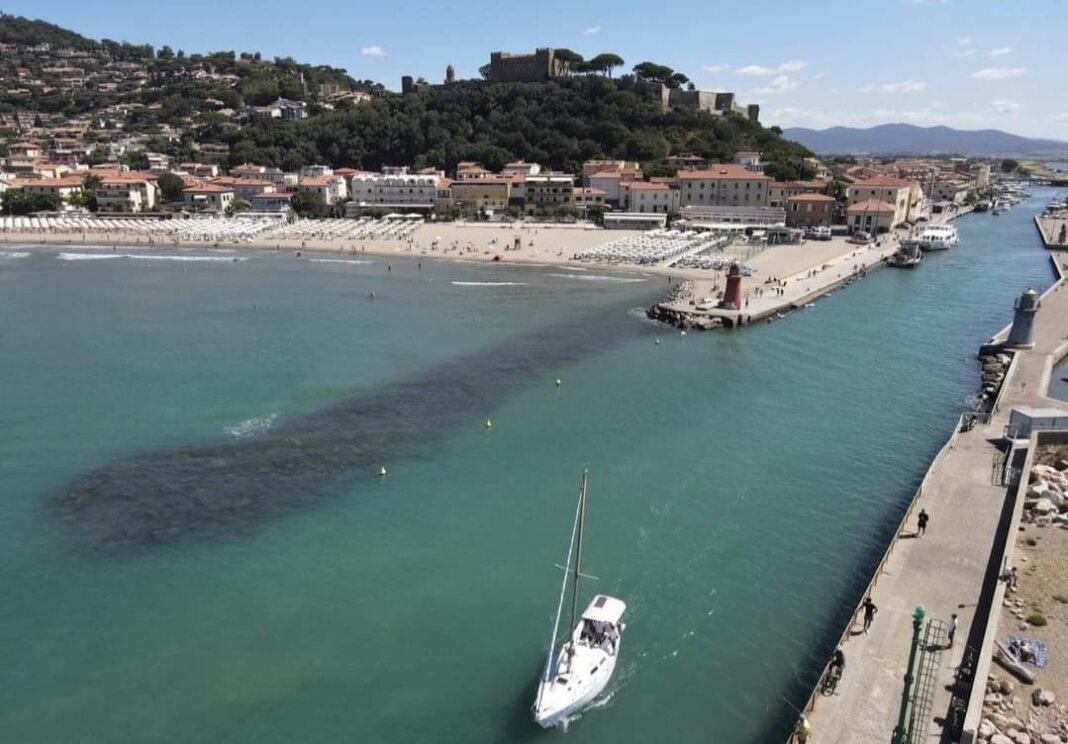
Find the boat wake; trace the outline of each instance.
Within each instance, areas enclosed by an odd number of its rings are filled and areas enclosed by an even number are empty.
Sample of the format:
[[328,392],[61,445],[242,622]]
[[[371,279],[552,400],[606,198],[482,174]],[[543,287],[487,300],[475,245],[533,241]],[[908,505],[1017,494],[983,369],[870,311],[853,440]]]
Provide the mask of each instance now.
[[372,261],[355,259],[337,259],[317,258],[313,258],[308,261],[318,263],[345,264],[356,265],[373,263]]
[[273,413],[266,416],[250,418],[235,425],[223,427],[227,434],[236,439],[240,439],[262,433],[271,428],[277,418],[277,414]]
[[0,252],[0,259],[17,259],[29,257],[31,254],[28,252]]

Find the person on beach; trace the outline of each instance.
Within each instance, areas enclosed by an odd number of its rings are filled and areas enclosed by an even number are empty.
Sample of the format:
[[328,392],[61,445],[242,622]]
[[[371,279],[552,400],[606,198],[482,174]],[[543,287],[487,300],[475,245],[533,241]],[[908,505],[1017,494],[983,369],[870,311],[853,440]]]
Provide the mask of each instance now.
[[953,613],[948,626],[948,648],[952,648],[954,643],[954,637],[959,625],[957,614]]
[[870,596],[867,596],[862,605],[863,613],[863,632],[867,635],[875,615],[879,610],[872,600]]
[[1015,591],[1017,587],[1017,567],[1012,567],[1012,568],[1004,570],[999,577],[1003,581],[1007,583],[1009,589]]
[[806,744],[810,741],[812,732],[811,725],[805,716],[802,715],[795,729],[794,733],[795,739],[798,744]]
[[922,538],[925,535],[927,526],[929,520],[929,516],[923,508],[918,515],[918,523],[917,536]]

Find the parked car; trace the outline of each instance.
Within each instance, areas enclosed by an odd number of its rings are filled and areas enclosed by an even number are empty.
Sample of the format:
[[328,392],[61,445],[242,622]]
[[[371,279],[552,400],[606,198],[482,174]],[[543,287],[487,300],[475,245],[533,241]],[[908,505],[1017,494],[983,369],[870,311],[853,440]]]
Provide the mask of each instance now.
[[850,237],[850,242],[858,244],[867,244],[872,242],[873,238],[871,234],[865,231],[857,231]]

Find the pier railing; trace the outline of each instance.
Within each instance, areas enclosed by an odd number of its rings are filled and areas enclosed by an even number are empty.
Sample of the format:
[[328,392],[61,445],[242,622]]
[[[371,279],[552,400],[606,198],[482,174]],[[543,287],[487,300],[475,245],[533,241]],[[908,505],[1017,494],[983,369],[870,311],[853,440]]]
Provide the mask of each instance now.
[[[872,578],[862,593],[860,602],[873,593],[893,552],[914,512],[915,508],[928,485],[931,474],[942,461],[964,428],[964,423],[969,414],[965,413],[960,415],[950,437],[932,460],[921,482],[914,493],[903,516],[896,527],[891,541],[875,569]],[[838,643],[843,644],[847,641],[860,609],[859,602],[848,622],[840,634]],[[821,695],[819,682],[818,681],[803,709],[805,713],[812,711]],[[822,681],[829,671],[830,659],[828,659],[818,679]]]

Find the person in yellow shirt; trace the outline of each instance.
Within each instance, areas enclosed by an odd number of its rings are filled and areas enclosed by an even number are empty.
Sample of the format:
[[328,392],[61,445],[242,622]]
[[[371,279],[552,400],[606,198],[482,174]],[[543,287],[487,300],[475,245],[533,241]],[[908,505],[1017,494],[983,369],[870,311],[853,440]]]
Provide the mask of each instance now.
[[797,744],[806,744],[810,741],[811,735],[811,726],[806,717],[802,715],[795,729],[794,733]]

